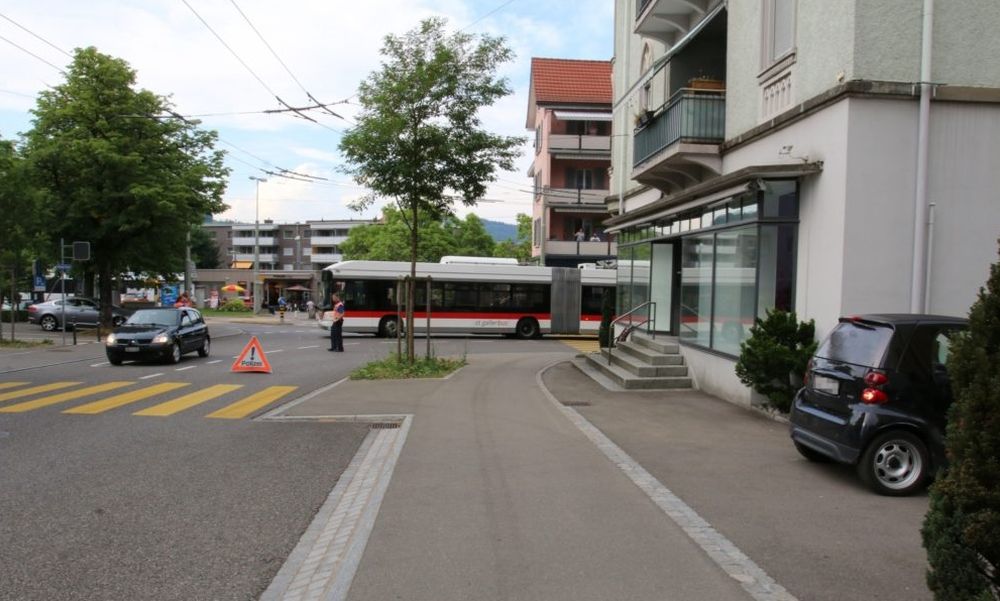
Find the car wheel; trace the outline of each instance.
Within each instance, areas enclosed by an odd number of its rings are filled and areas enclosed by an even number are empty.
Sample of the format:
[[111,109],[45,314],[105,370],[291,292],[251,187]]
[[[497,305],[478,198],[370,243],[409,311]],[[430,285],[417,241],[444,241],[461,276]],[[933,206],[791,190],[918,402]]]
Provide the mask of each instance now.
[[112,323],[113,327],[117,327],[123,324],[126,320],[126,318],[121,316],[113,316],[112,319]]
[[175,341],[171,349],[171,354],[168,360],[171,364],[176,364],[180,362],[182,354],[181,349],[179,342]]
[[516,324],[516,336],[521,339],[532,339],[540,336],[540,330],[538,322],[533,318],[523,318]]
[[41,318],[40,323],[41,328],[45,331],[51,332],[56,330],[58,323],[55,317],[51,315],[46,315]]
[[811,462],[822,463],[827,463],[831,461],[831,458],[824,454],[809,447],[804,445],[797,441],[793,441],[795,448],[801,456]]
[[926,446],[920,438],[913,434],[905,431],[889,431],[874,438],[865,451],[857,467],[859,476],[866,485],[878,494],[890,496],[904,496],[912,494],[920,490],[926,481],[930,466],[929,456]]
[[379,324],[379,336],[386,338],[395,338],[398,334],[398,322],[397,318],[393,316],[383,317]]
[[203,345],[199,348],[197,352],[200,357],[205,357],[209,356],[210,348],[210,338],[206,336]]
[[108,358],[109,363],[117,366],[122,364],[123,360],[119,357],[114,357],[109,355]]

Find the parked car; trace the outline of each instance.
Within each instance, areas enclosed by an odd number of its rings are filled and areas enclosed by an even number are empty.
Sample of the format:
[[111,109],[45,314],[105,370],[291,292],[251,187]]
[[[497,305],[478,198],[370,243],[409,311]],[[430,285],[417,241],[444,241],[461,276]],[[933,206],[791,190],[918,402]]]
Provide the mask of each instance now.
[[952,338],[967,327],[966,319],[930,315],[882,314],[843,317],[819,347],[809,364],[803,388],[796,394],[790,414],[790,434],[796,449],[806,458],[813,461],[831,460],[854,465],[862,481],[876,493],[894,496],[908,495],[920,490],[939,468],[945,465],[944,438],[947,411],[952,399],[946,364]]
[[[23,300],[17,303],[17,311],[26,311],[28,307],[34,304],[34,301],[30,300]],[[5,299],[0,307],[0,310],[7,311],[11,310],[11,303]]]
[[[29,322],[40,325],[44,331],[54,331],[62,328],[63,310],[65,305],[65,321],[72,326],[74,324],[96,326],[100,319],[100,303],[96,300],[84,297],[73,297],[62,300],[55,300],[32,304],[27,308]],[[128,317],[128,312],[115,304],[112,308],[112,325],[117,326],[124,322]]]
[[183,354],[196,350],[201,358],[209,355],[211,340],[208,327],[200,313],[195,308],[157,308],[138,310],[110,334],[106,337],[106,352],[109,362],[119,366],[125,359],[146,360],[165,360],[171,363],[179,363]]

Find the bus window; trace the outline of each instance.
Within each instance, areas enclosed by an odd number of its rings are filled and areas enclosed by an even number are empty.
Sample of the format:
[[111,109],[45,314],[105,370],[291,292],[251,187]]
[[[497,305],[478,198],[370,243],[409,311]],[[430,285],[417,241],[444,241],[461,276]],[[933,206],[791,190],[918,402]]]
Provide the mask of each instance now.
[[361,280],[349,280],[342,283],[340,294],[343,301],[347,309],[368,309],[368,297],[366,289],[366,282]]
[[605,294],[613,294],[613,289],[597,286],[582,286],[582,304],[581,313],[584,315],[602,315],[603,299]]
[[499,310],[508,310],[511,305],[511,284],[483,284],[480,292],[481,300],[481,307]]
[[520,311],[545,313],[549,311],[548,286],[535,284],[514,284],[512,288],[513,305],[512,309]]

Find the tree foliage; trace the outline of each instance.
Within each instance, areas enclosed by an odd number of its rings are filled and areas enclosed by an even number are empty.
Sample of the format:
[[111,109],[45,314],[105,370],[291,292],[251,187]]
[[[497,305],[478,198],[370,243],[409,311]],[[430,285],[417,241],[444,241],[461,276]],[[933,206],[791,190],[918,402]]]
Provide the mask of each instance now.
[[[492,256],[494,242],[485,229],[482,220],[470,213],[464,220],[453,217],[434,219],[428,214],[421,214],[421,235],[418,243],[417,262],[437,262],[445,255]],[[383,210],[381,223],[350,228],[347,240],[340,247],[345,259],[383,260],[388,261],[410,261],[409,231],[402,213],[392,205],[387,205]]]
[[[34,110],[33,128],[25,135],[25,153],[52,216],[47,225],[53,239],[91,241],[91,261],[88,268],[99,276],[101,299],[109,300],[113,277],[125,271],[170,274],[183,270],[187,232],[205,216],[225,209],[221,199],[228,170],[223,165],[223,153],[213,149],[217,134],[198,129],[194,123],[169,117],[170,105],[166,98],[135,87],[136,75],[126,62],[103,54],[92,48],[77,49],[64,83],[41,93]],[[102,324],[110,322],[110,302],[103,302]]]
[[[378,197],[394,199],[401,212],[409,234],[411,276],[415,276],[423,214],[439,220],[451,213],[455,201],[471,206],[485,194],[487,184],[494,179],[497,169],[511,170],[523,138],[494,135],[482,128],[479,111],[511,92],[508,82],[495,74],[499,65],[512,59],[512,53],[502,38],[445,32],[446,20],[432,17],[404,35],[387,35],[381,53],[384,58],[381,67],[359,86],[358,100],[362,108],[357,125],[343,137],[339,148],[348,162],[347,172],[373,193],[355,204],[356,208],[369,207]],[[413,359],[412,328],[407,328],[407,357]],[[412,294],[407,294],[407,320],[412,319]]]
[[814,339],[815,329],[813,320],[800,323],[795,313],[778,310],[768,310],[764,319],[757,318],[750,330],[750,337],[741,344],[741,352],[735,367],[737,375],[742,383],[752,387],[754,391],[766,396],[768,405],[782,412],[788,412],[799,382],[805,372],[809,359],[816,351],[817,343]]
[[922,530],[923,540],[929,559],[928,584],[938,601],[983,601],[1000,599],[1000,262],[991,266],[989,279],[970,310],[968,331],[952,343],[948,368],[954,399],[947,426],[946,447],[950,465],[931,488],[930,507]]
[[516,216],[517,225],[516,236],[516,240],[506,240],[496,243],[494,250],[494,256],[501,257],[516,258],[519,263],[527,263],[531,257],[532,223],[531,216],[519,212]]
[[192,260],[198,269],[215,269],[220,268],[219,248],[214,236],[205,229],[199,226],[195,226],[191,230],[190,244]]

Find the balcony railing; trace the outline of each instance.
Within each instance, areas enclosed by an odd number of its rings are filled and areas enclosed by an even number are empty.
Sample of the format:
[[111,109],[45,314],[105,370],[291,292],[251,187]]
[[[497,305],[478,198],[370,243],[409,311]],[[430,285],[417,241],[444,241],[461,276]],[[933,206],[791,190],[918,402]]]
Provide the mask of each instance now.
[[[254,238],[251,234],[250,236],[241,236],[232,238],[232,243],[237,246],[254,246]],[[258,240],[258,246],[276,246],[276,240],[274,237],[266,236],[261,236]]]
[[610,194],[609,190],[595,189],[555,188],[544,187],[542,191],[543,199],[546,205],[573,205],[604,206],[604,199]]
[[583,135],[553,134],[549,136],[548,145],[550,151],[569,150],[595,152],[610,152],[611,137],[607,135]]
[[636,21],[640,18],[646,8],[653,0],[636,0]]
[[347,240],[347,236],[313,236],[310,241],[311,246],[336,246],[342,244]]
[[720,143],[724,140],[725,128],[725,91],[703,91],[684,88],[678,91],[671,99],[662,111],[655,115],[635,133],[633,165],[635,167],[671,145],[681,140],[694,143]]
[[[260,263],[277,263],[279,259],[277,254],[273,253],[260,253]],[[237,261],[253,261],[256,256],[252,253],[236,253],[234,259]]]
[[321,264],[324,266],[341,261],[342,259],[342,254],[322,253],[314,253],[309,257],[305,257],[303,261],[309,260],[308,261],[315,264]]
[[598,242],[582,241],[584,242],[552,240],[546,240],[544,248],[545,254],[550,255],[603,256],[617,256],[617,246],[616,242],[604,241]]

